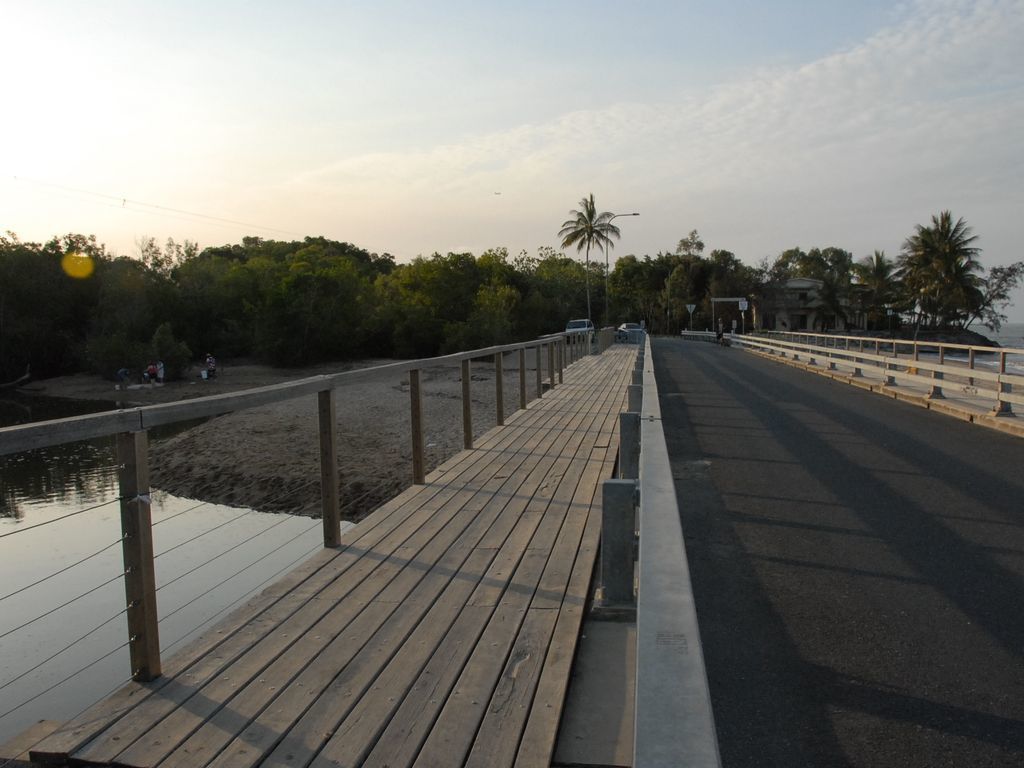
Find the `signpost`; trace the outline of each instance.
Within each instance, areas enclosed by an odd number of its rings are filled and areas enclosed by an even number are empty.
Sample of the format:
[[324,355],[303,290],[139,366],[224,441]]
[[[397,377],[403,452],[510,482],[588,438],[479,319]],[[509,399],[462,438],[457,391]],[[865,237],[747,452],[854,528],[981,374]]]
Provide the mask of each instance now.
[[686,306],[688,311],[690,315],[690,331],[693,332],[693,315],[696,305],[694,304],[687,304]]
[[[737,303],[742,314],[749,307],[748,300],[744,297],[728,297],[726,298],[712,298],[712,327],[715,327],[715,304],[722,302],[730,303],[735,302]],[[745,331],[745,315],[743,315],[744,325],[744,333]]]

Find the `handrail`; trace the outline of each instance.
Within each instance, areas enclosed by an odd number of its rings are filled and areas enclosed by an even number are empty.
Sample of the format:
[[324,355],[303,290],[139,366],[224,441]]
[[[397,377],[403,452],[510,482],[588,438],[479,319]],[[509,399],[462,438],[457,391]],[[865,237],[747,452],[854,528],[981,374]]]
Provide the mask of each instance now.
[[649,337],[645,341],[639,470],[639,522],[640,526],[636,633],[636,677],[634,750],[634,768],[683,765],[693,768],[719,768],[721,763],[678,504],[664,434]]
[[[932,401],[954,396],[978,399],[997,416],[1012,415],[1014,405],[1024,406],[1024,394],[1015,393],[1015,386],[1024,388],[1024,375],[1007,371],[1007,355],[1024,355],[1024,349],[925,342],[883,337],[838,336],[814,334],[759,333],[744,335],[726,335],[731,343],[773,355],[825,366],[827,370],[842,370],[853,379],[874,377],[885,391],[898,392],[900,385],[925,388],[925,398]],[[994,355],[999,363],[994,370],[975,367],[978,355]],[[968,357],[949,362],[946,356],[948,350],[967,351]],[[922,349],[927,356],[934,350],[937,358],[922,357]],[[683,333],[683,338],[697,338],[692,334]]]
[[[472,417],[468,370],[471,359],[494,357],[498,404],[503,403],[501,357],[508,352],[519,352],[520,376],[520,407],[526,407],[525,350],[535,349],[536,397],[542,397],[545,364],[550,389],[561,383],[564,367],[593,351],[589,334],[558,333],[534,340],[388,364],[190,400],[107,412],[0,429],[0,455],[106,436],[116,436],[123,553],[126,566],[124,576],[129,632],[132,676],[141,682],[160,676],[161,666],[153,550],[148,455],[148,430],[155,426],[231,412],[310,395],[317,396],[323,538],[325,548],[340,544],[341,526],[337,483],[335,389],[347,384],[388,375],[409,373],[413,483],[425,483],[420,369],[451,363],[462,364],[464,429],[467,448],[472,444]],[[498,424],[504,416],[499,411]]]

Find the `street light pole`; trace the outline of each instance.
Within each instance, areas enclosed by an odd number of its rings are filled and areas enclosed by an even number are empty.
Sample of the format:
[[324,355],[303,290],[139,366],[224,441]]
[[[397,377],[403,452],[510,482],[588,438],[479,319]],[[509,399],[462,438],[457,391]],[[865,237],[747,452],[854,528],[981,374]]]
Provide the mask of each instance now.
[[[605,289],[605,303],[604,324],[606,325],[610,322],[609,305],[609,250],[607,242],[604,247],[606,258]],[[606,223],[610,224],[615,218],[625,216],[639,216],[639,212],[630,212],[632,213],[613,214]]]

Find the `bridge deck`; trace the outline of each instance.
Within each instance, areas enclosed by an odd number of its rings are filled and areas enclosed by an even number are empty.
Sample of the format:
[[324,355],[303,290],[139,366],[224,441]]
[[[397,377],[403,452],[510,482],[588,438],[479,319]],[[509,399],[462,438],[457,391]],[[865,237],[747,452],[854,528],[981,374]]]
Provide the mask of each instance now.
[[36,761],[129,766],[264,766],[549,765],[597,553],[600,523],[600,482],[611,476],[616,456],[618,420],[636,348],[616,345],[600,356],[586,358],[567,369],[564,382],[430,474],[425,485],[410,488],[345,534],[341,548],[322,551],[165,663],[165,676],[148,684],[131,683],[54,733],[31,753]]

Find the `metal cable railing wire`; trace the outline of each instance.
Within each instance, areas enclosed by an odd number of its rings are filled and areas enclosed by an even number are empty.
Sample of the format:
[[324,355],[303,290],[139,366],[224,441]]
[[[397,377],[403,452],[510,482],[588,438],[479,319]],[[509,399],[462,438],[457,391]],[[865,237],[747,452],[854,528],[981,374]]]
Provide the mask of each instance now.
[[45,526],[82,514],[102,508],[121,501],[123,497],[119,497],[58,517],[4,533],[0,534],[0,538],[4,538]]
[[242,518],[253,513],[252,510],[246,509],[245,511],[211,528],[205,530],[180,543],[173,546],[154,555],[154,560],[158,559],[163,556],[183,547]]
[[19,588],[7,594],[0,597],[0,602],[26,591],[38,585],[94,558],[105,552],[109,549],[121,543],[125,540],[123,536],[121,538],[93,553],[50,574],[32,583]]
[[[322,545],[318,542],[315,546],[307,550],[227,605],[216,612],[201,623],[164,647],[165,652],[182,642],[202,628],[225,614],[249,596],[320,549]],[[278,549],[305,535],[318,526],[320,521],[303,530],[281,545]],[[272,553],[267,553],[234,575],[236,575],[267,558]],[[196,599],[178,608],[175,612],[182,610],[190,604]],[[169,614],[160,620],[168,619]]]
[[[38,693],[14,706],[6,711],[0,713],[0,719],[4,718],[67,682],[71,679],[123,649],[127,647],[130,643],[127,641],[84,666]],[[119,683],[113,690],[115,690],[123,683]]]
[[110,584],[121,579],[125,574],[122,572],[79,595],[53,608],[18,626],[6,631],[0,635],[0,640],[22,629],[93,593]]
[[46,664],[75,645],[81,642],[114,620],[127,613],[128,608],[125,608],[76,639],[48,657],[15,677],[0,685],[0,691],[6,688],[42,666]]
[[[288,516],[283,519],[244,539],[230,548],[219,553],[212,558],[190,569],[162,585],[156,591],[165,588],[200,569],[267,532],[289,521]],[[197,600],[221,586],[264,559],[273,552],[268,552],[253,562],[198,595],[178,608],[162,617],[161,621],[169,618]],[[313,525],[308,527],[303,533],[307,532],[320,525],[319,520]]]
[[[98,702],[106,698],[132,679],[131,676],[120,680],[111,688],[91,701],[69,717],[65,718],[65,722],[70,722],[74,720]],[[16,760],[17,756],[8,759],[0,758],[0,768],[7,768],[14,765],[23,766],[23,762]],[[28,752],[42,744],[50,736],[48,734],[41,737],[23,751]],[[119,648],[115,649],[108,656],[125,647],[127,643]],[[17,708],[0,716],[4,717],[14,712]],[[17,707],[19,708],[31,702],[27,701]],[[45,691],[38,695],[43,695],[49,691]],[[107,657],[102,657],[97,663]],[[70,677],[60,682],[66,682]]]

